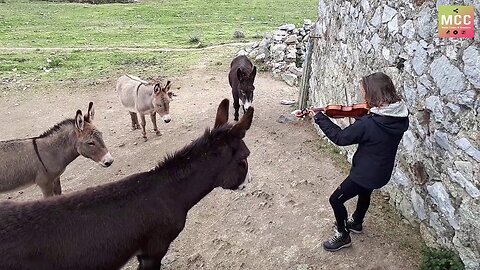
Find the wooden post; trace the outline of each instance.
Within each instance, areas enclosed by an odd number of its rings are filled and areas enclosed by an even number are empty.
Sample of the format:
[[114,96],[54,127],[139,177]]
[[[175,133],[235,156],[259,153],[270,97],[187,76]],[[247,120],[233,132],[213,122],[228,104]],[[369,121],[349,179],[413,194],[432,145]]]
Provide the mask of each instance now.
[[314,43],[312,39],[309,39],[304,63],[303,68],[303,72],[301,81],[299,94],[298,101],[298,109],[303,109],[307,107],[310,88],[309,82],[311,75],[311,67],[312,63],[311,62],[313,47]]

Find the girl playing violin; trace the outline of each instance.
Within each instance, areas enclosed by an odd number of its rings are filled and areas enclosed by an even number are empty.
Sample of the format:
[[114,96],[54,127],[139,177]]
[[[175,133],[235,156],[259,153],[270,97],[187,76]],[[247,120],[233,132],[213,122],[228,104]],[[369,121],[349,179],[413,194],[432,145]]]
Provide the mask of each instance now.
[[[393,170],[397,149],[404,132],[408,129],[409,124],[407,107],[397,93],[390,77],[383,73],[377,72],[362,78],[360,84],[366,103],[370,109],[370,113],[358,119],[351,125],[344,129],[336,125],[322,112],[316,113],[311,109],[308,114],[314,118],[315,122],[332,142],[340,146],[359,144],[354,155],[350,172],[347,177],[333,193],[329,199],[336,219],[336,232],[334,236],[323,243],[324,249],[328,251],[336,251],[351,245],[350,232],[361,233],[363,221],[370,204],[372,190],[381,188],[389,182]],[[358,196],[356,209],[351,218],[348,217],[344,202]]]

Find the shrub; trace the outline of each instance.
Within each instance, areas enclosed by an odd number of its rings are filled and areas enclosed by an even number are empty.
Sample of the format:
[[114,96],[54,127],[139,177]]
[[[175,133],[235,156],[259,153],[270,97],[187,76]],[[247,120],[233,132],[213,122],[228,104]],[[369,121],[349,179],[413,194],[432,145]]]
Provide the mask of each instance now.
[[193,44],[195,43],[199,43],[201,42],[201,38],[197,35],[194,35],[190,37],[189,42]]
[[464,270],[464,266],[462,262],[457,254],[450,250],[444,249],[424,248],[423,253],[422,263],[419,270]]
[[233,35],[234,38],[236,39],[245,38],[245,36],[243,32],[238,30],[236,30]]

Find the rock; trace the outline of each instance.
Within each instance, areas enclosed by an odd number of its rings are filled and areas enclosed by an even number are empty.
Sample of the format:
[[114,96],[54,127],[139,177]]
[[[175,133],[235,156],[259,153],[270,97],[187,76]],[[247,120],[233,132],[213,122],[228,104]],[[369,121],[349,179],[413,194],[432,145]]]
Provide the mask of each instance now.
[[478,47],[478,45],[472,45],[468,47],[468,48],[464,50],[463,54],[462,59],[464,63],[464,72],[467,78],[476,88],[480,88],[480,53]]
[[440,220],[440,217],[438,213],[436,212],[431,212],[430,215],[429,224],[435,231],[438,235],[441,235],[448,231],[447,230]]
[[243,49],[241,49],[237,54],[237,56],[244,55],[248,55],[248,52]]
[[413,38],[415,34],[415,30],[414,25],[412,20],[408,20],[403,24],[402,29],[402,35],[407,38],[410,39],[412,39]]
[[287,31],[292,31],[296,28],[294,24],[286,24],[281,26],[277,29]]
[[310,29],[312,25],[312,21],[309,19],[304,19],[304,22],[303,27],[305,30],[309,30]]
[[455,165],[457,170],[461,173],[466,176],[467,179],[474,179],[473,168],[473,166],[471,162],[470,162],[458,160],[454,162]]
[[255,61],[259,62],[263,62],[263,61],[266,57],[265,53],[262,53],[260,54],[255,57]]
[[392,8],[387,5],[384,5],[383,13],[382,18],[382,23],[386,23],[391,21],[394,17],[396,14],[397,16],[397,10],[396,10]]
[[426,108],[430,110],[433,113],[434,119],[437,122],[442,122],[444,119],[443,104],[438,96],[431,96],[427,98],[425,102]]
[[447,219],[449,224],[456,230],[460,229],[457,221],[455,218],[455,210],[451,203],[450,197],[446,190],[444,186],[441,182],[437,182],[432,185],[426,187],[429,194],[432,198],[435,204],[440,211],[445,215]]
[[447,134],[443,132],[436,130],[434,133],[434,138],[436,143],[442,148],[447,151],[452,153],[452,148],[450,145]]
[[431,75],[436,83],[440,90],[440,93],[443,97],[452,93],[459,92],[464,89],[464,84],[465,78],[464,76],[457,67],[451,64],[447,57],[441,55],[441,57],[433,61],[431,65],[430,64]]
[[283,74],[281,74],[281,78],[290,86],[292,86],[296,85],[297,81],[297,76],[293,74],[287,73]]
[[420,46],[418,46],[415,51],[414,54],[413,61],[412,59],[412,64],[413,68],[415,71],[419,76],[423,74],[427,66],[427,51]]
[[404,48],[404,49],[407,53],[409,56],[413,56],[415,52],[420,45],[419,44],[416,40],[412,41],[411,43],[407,43],[405,47]]
[[458,103],[464,105],[473,109],[474,108],[476,99],[475,98],[476,94],[474,90],[468,90],[470,91],[463,92],[456,96],[456,99]]
[[296,59],[297,52],[295,51],[297,50],[289,50],[286,56],[286,58],[292,60]]
[[370,42],[372,46],[376,52],[379,50],[380,45],[382,41],[378,34],[379,33],[375,33],[372,37],[370,41]]
[[370,42],[366,39],[365,39],[363,40],[362,40],[361,44],[362,48],[362,52],[367,53],[369,53],[372,48],[372,46]]
[[454,182],[458,183],[461,187],[465,189],[468,194],[474,199],[476,199],[480,198],[480,193],[479,189],[475,187],[475,185],[464,177],[460,172],[456,172],[451,168],[447,168],[447,172],[450,177]]
[[453,114],[457,115],[460,111],[460,107],[450,102],[448,104],[447,102],[447,107],[451,110]]
[[425,204],[423,199],[420,195],[416,193],[415,188],[412,188],[410,195],[411,197],[412,205],[417,216],[421,221],[425,220],[427,218],[427,214],[425,208]]
[[371,10],[370,5],[368,0],[363,0],[361,1],[361,5],[362,7],[364,12],[367,13]]
[[299,120],[299,118],[293,115],[289,114],[281,114],[277,120],[278,123],[282,123],[284,124],[298,122]]
[[480,217],[480,207],[475,200],[464,199],[458,210],[459,215],[462,222],[462,230],[455,232],[455,236],[453,238],[453,243],[459,254],[465,266],[465,270],[476,270],[480,269],[480,261],[478,258],[478,249],[476,249],[480,243],[480,222],[479,215]]
[[393,179],[398,185],[403,187],[407,187],[411,186],[411,181],[400,168],[397,167],[395,170],[393,177]]
[[407,130],[404,134],[402,139],[402,143],[405,149],[406,150],[410,152],[414,150],[416,146],[414,134],[409,130]]
[[287,70],[291,73],[297,76],[297,77],[301,77],[303,73],[303,68],[297,68],[294,64],[290,66],[289,66]]
[[448,45],[450,46],[446,46],[446,56],[451,60],[457,60],[457,51],[454,45]]
[[288,99],[283,99],[285,100],[282,100],[281,99],[280,104],[285,105],[292,105],[296,103],[296,100],[292,99],[286,100]]
[[470,156],[478,162],[480,162],[480,151],[475,148],[470,142],[469,140],[465,138],[462,138],[458,140],[454,143],[468,155]]
[[395,35],[398,31],[398,18],[396,14],[388,23],[388,30],[391,35]]
[[285,41],[286,44],[293,44],[297,43],[297,39],[298,39],[297,35],[290,35]]
[[434,14],[434,10],[433,12],[432,9],[425,5],[425,6],[420,12],[418,15],[419,19],[415,21],[417,24],[418,34],[424,39],[428,40],[431,38],[432,34],[436,32],[435,30],[437,22],[437,18],[432,18],[432,14]]
[[390,55],[390,50],[388,48],[384,47],[382,49],[382,54],[385,60],[389,61],[391,60]]
[[381,25],[382,21],[382,9],[380,6],[376,8],[374,15],[371,20],[370,23],[376,28],[377,28]]

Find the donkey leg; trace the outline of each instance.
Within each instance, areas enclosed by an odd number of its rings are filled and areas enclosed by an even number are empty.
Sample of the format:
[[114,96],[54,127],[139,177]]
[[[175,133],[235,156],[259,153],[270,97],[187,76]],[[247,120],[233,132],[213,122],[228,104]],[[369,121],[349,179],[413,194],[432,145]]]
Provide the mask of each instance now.
[[137,270],[159,270],[161,267],[161,259],[159,260],[155,258],[150,257],[145,255],[137,255],[137,259],[139,263]]
[[238,113],[240,106],[238,99],[237,99],[235,100],[234,101],[234,105],[233,103],[234,109],[234,121],[238,121],[239,115],[239,111]]
[[131,117],[132,126],[132,130],[139,129],[140,127],[138,123],[138,121],[137,114],[134,112],[129,112]]
[[40,188],[44,197],[45,198],[50,197],[55,195],[54,190],[54,178],[53,180],[41,177],[43,178],[38,181],[36,181],[37,184]]
[[161,261],[167,252],[169,247],[171,243],[179,234],[182,231],[184,224],[178,228],[168,230],[163,229],[157,229],[157,231],[152,232],[148,241],[141,249],[141,253],[137,257],[139,264],[138,269],[145,270],[156,270],[160,269],[161,265]]
[[62,192],[60,180],[60,176],[55,179],[54,178],[53,187],[53,191],[54,195],[61,195]]
[[162,135],[160,131],[158,129],[156,119],[156,112],[154,112],[149,116],[151,116],[151,120],[153,125],[153,129],[156,133],[157,137],[158,136]]
[[141,124],[142,130],[142,136],[145,142],[146,141],[147,141],[146,131],[145,128],[146,124],[145,115],[140,113]]

